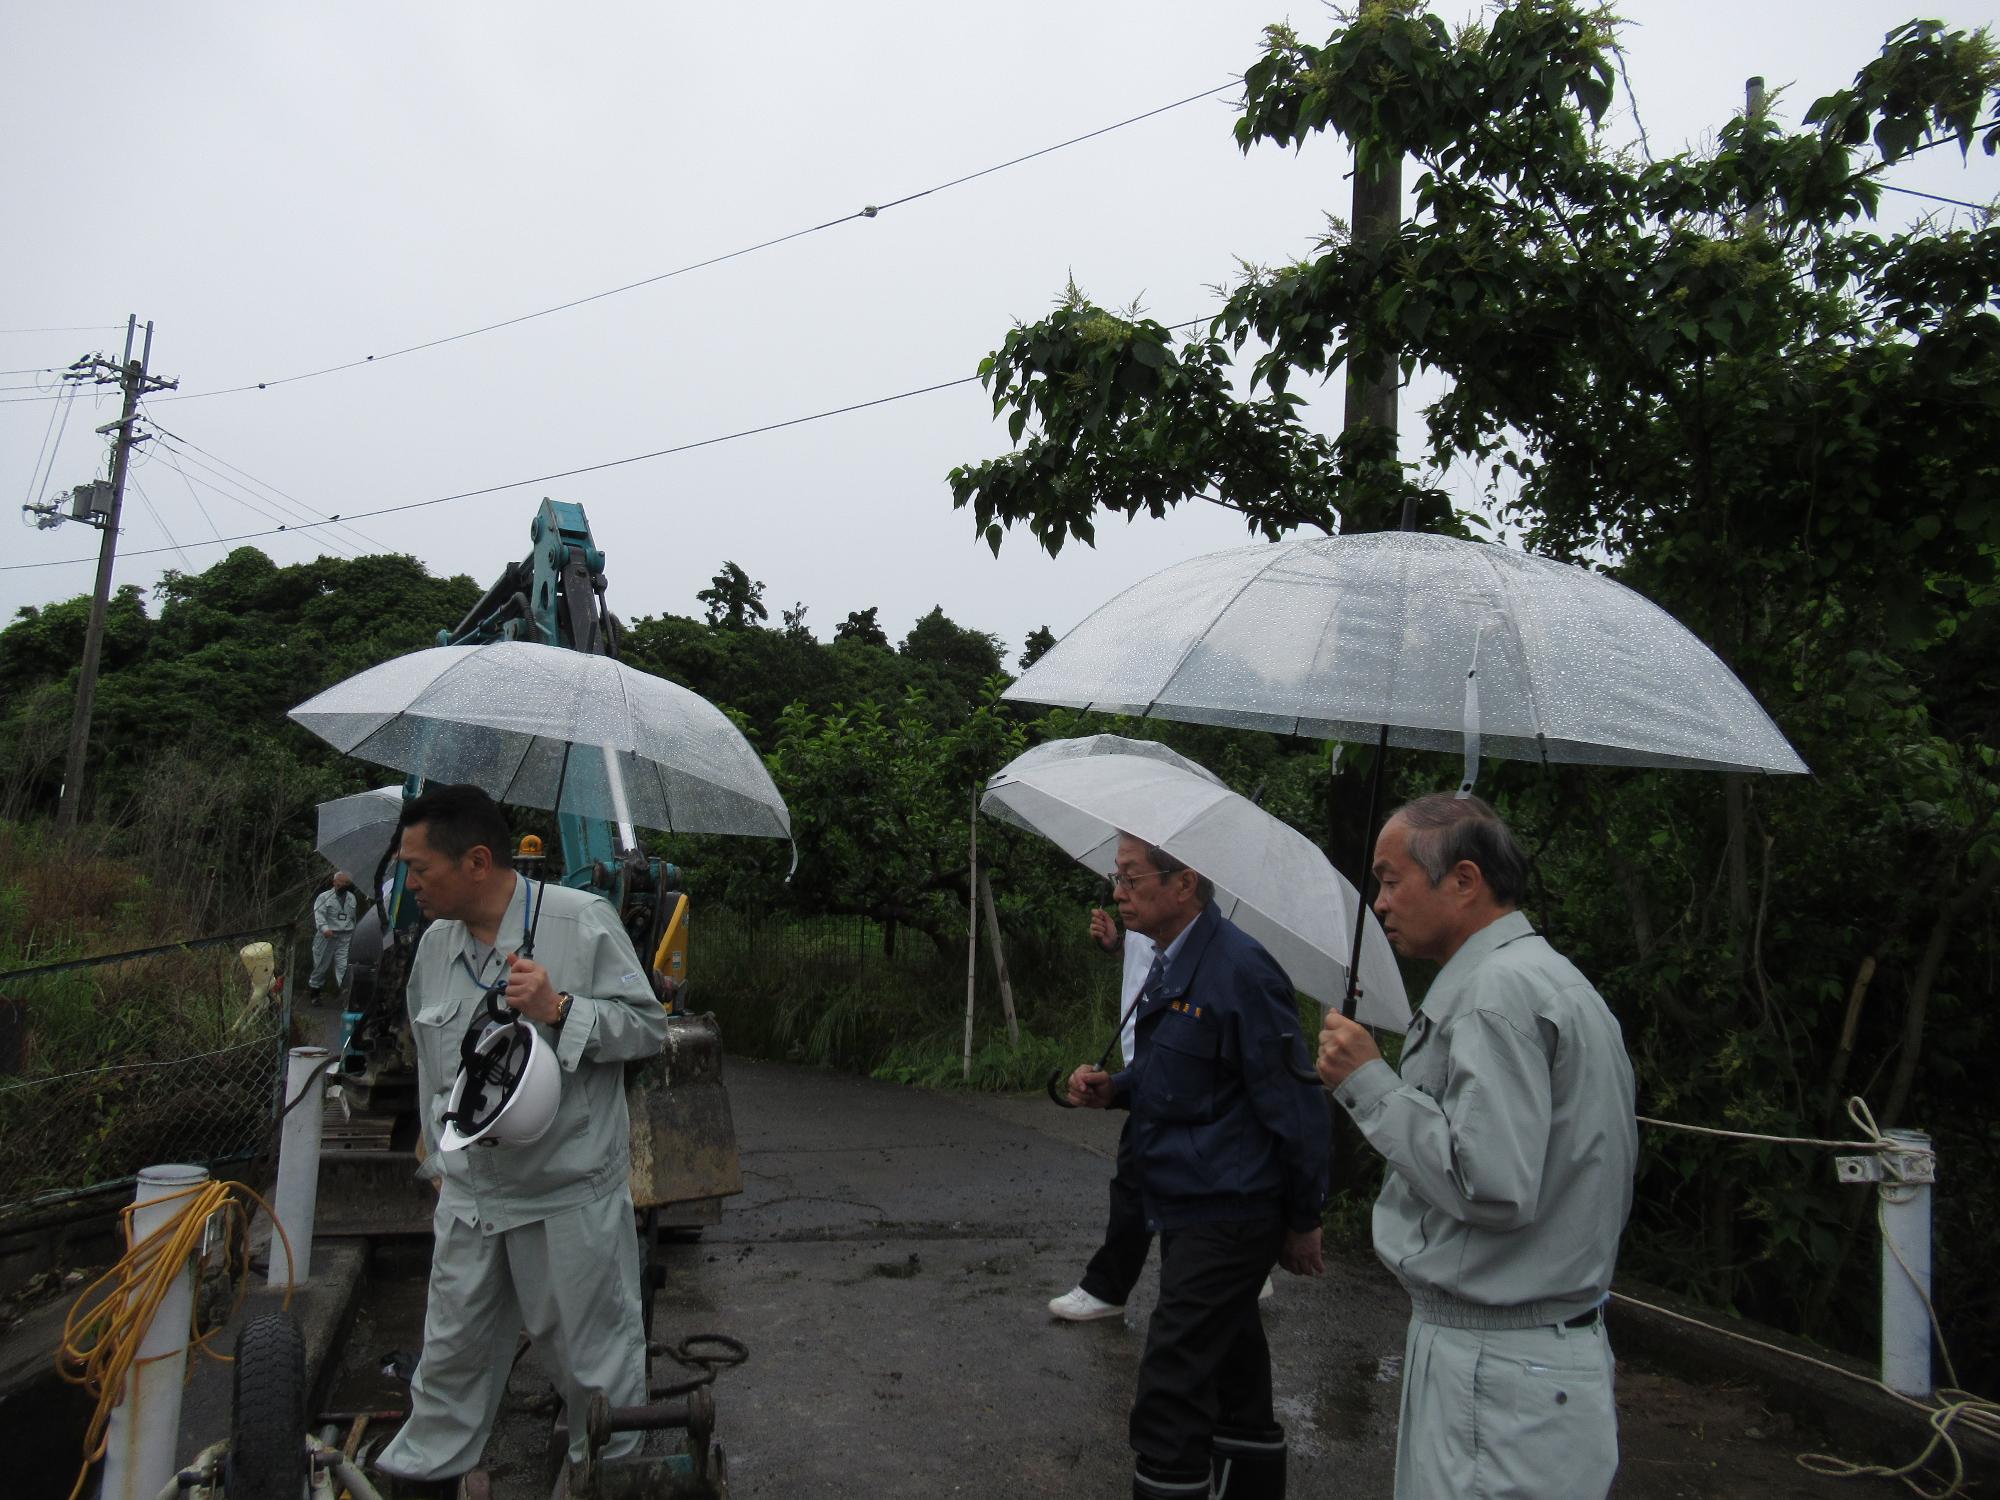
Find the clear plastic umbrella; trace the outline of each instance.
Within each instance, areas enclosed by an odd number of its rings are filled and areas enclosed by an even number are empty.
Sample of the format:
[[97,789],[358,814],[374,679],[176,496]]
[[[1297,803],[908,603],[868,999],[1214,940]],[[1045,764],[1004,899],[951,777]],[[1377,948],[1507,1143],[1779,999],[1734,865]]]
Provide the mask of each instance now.
[[527,642],[502,642],[479,646],[446,646],[414,652],[361,672],[291,710],[289,716],[343,752],[435,781],[474,783],[504,802],[680,833],[721,833],[790,838],[789,813],[760,756],[726,715],[699,695],[611,658]]
[[[1114,870],[1119,832],[1130,833],[1162,848],[1214,882],[1218,909],[1271,952],[1298,989],[1326,1004],[1339,1003],[1348,981],[1347,931],[1361,910],[1356,891],[1306,836],[1222,785],[1209,773],[1160,746],[1151,754],[1056,751],[1053,742],[1020,756],[989,779],[981,810],[1049,839],[1086,867],[1107,876]],[[1411,1015],[1401,976],[1379,923],[1369,914],[1361,954],[1361,1020],[1401,1032]]]
[[364,891],[387,852],[404,802],[401,783],[318,803],[316,848],[336,870],[348,873]]
[[1114,597],[1050,649],[1005,695],[1012,699],[1345,740],[1376,741],[1385,724],[1390,745],[1468,752],[1468,776],[1478,754],[1549,761],[1785,773],[1808,769],[1748,690],[1706,645],[1659,607],[1605,575],[1500,547],[1418,533],[1379,532],[1231,549],[1172,566]]
[[[1162,571],[1114,597],[1058,642],[1005,694],[1009,698],[1119,714],[1151,715],[1240,728],[1464,753],[1463,793],[1476,782],[1480,757],[1770,773],[1804,773],[1808,768],[1742,683],[1696,636],[1647,599],[1602,574],[1499,547],[1404,530],[1251,546],[1198,557]],[[1368,821],[1371,838],[1384,758],[1378,755]],[[1361,954],[1364,934],[1357,923],[1352,953]]]

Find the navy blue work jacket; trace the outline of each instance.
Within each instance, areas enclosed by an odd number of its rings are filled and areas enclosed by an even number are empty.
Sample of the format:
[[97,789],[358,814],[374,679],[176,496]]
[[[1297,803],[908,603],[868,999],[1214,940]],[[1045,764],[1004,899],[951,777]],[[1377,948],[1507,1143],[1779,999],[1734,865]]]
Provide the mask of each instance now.
[[1211,1222],[1280,1218],[1294,1232],[1319,1228],[1328,1186],[1331,1118],[1323,1089],[1293,1077],[1286,1057],[1304,1058],[1293,987],[1273,956],[1210,905],[1197,917],[1159,984],[1143,997],[1136,1013],[1137,1059],[1113,1078],[1113,1106],[1131,1109],[1134,1147],[1147,1219],[1161,1230]]

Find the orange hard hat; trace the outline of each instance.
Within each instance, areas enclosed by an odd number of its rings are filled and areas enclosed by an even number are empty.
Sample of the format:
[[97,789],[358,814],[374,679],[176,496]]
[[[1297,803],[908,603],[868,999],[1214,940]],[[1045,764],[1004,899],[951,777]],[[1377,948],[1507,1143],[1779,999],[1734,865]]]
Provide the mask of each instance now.
[[521,838],[517,852],[517,858],[543,858],[544,852],[542,840],[537,835],[527,834]]

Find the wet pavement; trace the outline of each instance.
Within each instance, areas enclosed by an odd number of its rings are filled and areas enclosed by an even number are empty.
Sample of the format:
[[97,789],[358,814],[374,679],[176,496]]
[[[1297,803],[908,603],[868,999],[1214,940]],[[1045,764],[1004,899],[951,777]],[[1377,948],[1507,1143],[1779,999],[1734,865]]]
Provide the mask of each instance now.
[[[1045,1301],[1073,1285],[1099,1238],[1119,1119],[1027,1098],[937,1094],[809,1069],[733,1059],[726,1065],[747,1189],[701,1239],[664,1248],[667,1284],[656,1305],[655,1339],[719,1331],[746,1342],[751,1358],[716,1381],[717,1426],[736,1496],[1115,1496],[1130,1492],[1125,1417],[1157,1283],[1151,1263],[1123,1319],[1073,1326],[1049,1319]],[[1293,1445],[1293,1495],[1388,1496],[1406,1300],[1370,1255],[1333,1252],[1326,1276],[1313,1282],[1278,1272],[1274,1297],[1263,1304],[1281,1416]],[[1627,1365],[1619,1371],[1624,1464],[1615,1494],[1627,1500],[1709,1497],[1865,1497],[1896,1492],[1876,1482],[1843,1483],[1807,1474],[1792,1457],[1804,1445],[1745,1388],[1702,1388]],[[550,1492],[541,1461],[554,1401],[531,1353],[519,1365],[488,1462],[496,1500],[539,1500]],[[394,1392],[378,1369],[382,1353],[417,1346],[421,1289],[386,1279],[366,1293],[336,1405],[373,1406]]]

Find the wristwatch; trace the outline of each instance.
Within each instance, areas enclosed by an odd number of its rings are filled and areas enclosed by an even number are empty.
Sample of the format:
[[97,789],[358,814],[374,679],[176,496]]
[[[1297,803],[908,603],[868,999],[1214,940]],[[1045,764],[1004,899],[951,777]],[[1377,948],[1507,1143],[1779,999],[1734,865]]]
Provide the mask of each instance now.
[[566,1021],[574,1002],[574,995],[567,991],[558,993],[558,1009],[553,1025],[559,1031]]

